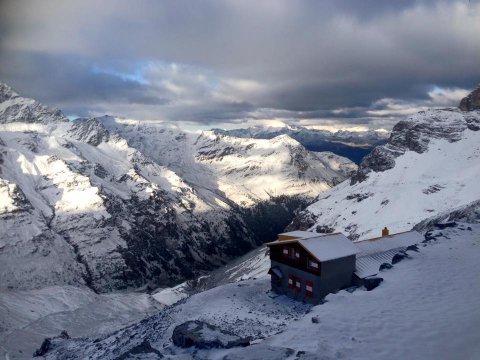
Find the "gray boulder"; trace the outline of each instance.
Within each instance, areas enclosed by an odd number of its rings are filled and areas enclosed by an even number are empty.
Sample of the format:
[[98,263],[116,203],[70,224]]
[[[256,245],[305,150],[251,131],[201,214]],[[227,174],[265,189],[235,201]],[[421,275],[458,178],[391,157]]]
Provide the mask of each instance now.
[[367,291],[370,291],[378,287],[383,280],[383,278],[377,277],[370,277],[365,279],[364,280],[364,285]]
[[194,346],[199,349],[221,348],[244,347],[250,345],[250,338],[243,338],[228,331],[223,330],[218,327],[199,320],[188,321],[177,326],[175,328],[172,335],[172,340],[175,345],[181,347],[186,348]]

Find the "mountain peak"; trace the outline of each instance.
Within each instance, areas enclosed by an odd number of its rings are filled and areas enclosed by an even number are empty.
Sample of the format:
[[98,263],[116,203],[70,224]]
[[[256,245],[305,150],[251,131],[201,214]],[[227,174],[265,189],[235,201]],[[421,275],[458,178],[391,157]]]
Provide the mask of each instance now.
[[463,111],[469,111],[480,110],[480,84],[479,84],[476,89],[475,89],[467,96],[462,99],[459,105],[459,109]]
[[0,104],[3,104],[0,108],[0,123],[24,122],[25,123],[47,123],[68,122],[68,120],[59,109],[52,109],[42,104],[35,100],[23,97],[14,91],[11,87],[0,81]]
[[19,96],[11,87],[4,83],[0,81],[0,103],[17,97]]

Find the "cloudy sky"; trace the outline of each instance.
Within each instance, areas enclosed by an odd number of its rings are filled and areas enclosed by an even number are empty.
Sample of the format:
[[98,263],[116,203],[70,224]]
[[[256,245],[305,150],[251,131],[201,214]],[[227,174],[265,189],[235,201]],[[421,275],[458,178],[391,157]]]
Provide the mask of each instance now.
[[235,1],[2,1],[0,7],[0,78],[22,94],[60,108],[70,117],[108,114],[146,121],[164,121],[198,128],[215,126],[236,127],[262,123],[275,124],[291,122],[305,125],[379,127],[389,128],[402,117],[426,107],[456,105],[460,98],[480,82],[480,1],[375,1],[371,0],[299,1],[282,0],[274,1],[247,0]]

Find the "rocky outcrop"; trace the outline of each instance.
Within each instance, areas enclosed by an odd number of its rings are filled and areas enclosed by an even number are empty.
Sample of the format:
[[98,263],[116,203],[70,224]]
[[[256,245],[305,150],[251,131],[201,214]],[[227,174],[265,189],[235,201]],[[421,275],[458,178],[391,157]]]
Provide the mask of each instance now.
[[469,111],[480,110],[480,84],[476,89],[469,94],[469,95],[462,99],[459,105],[459,109],[463,111]]
[[393,129],[387,144],[377,147],[368,155],[363,160],[358,169],[351,178],[351,184],[364,181],[370,172],[382,172],[390,169],[395,166],[395,159],[408,151],[413,151],[418,153],[422,153],[426,151],[431,140],[434,139],[444,139],[450,142],[455,142],[460,140],[463,132],[467,129],[477,132],[480,128],[480,117],[464,113],[456,109],[430,109],[432,110],[422,111],[396,124]]
[[429,230],[435,227],[439,224],[447,224],[455,222],[468,223],[480,223],[480,200],[476,200],[469,204],[442,213],[433,217],[428,218],[419,223],[413,228],[419,232],[423,232]]
[[175,328],[172,335],[172,340],[175,345],[181,347],[186,348],[194,346],[199,349],[224,348],[241,347],[247,346],[251,343],[249,338],[242,338],[230,332],[223,330],[218,327],[199,320],[188,321],[177,326]]

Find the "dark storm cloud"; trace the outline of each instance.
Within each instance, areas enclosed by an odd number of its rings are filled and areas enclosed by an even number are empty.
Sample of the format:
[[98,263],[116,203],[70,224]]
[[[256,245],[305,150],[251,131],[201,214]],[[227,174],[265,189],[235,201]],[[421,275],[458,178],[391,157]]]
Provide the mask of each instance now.
[[0,13],[0,78],[16,87],[19,91],[70,111],[105,112],[143,119],[209,122],[248,119],[330,119],[336,121],[379,123],[379,118],[392,122],[410,110],[438,104],[431,93],[434,86],[445,89],[441,104],[453,105],[463,93],[460,89],[471,89],[480,79],[480,4],[474,1],[379,1],[367,0],[307,1],[140,1],[65,2],[61,1],[2,2]]

